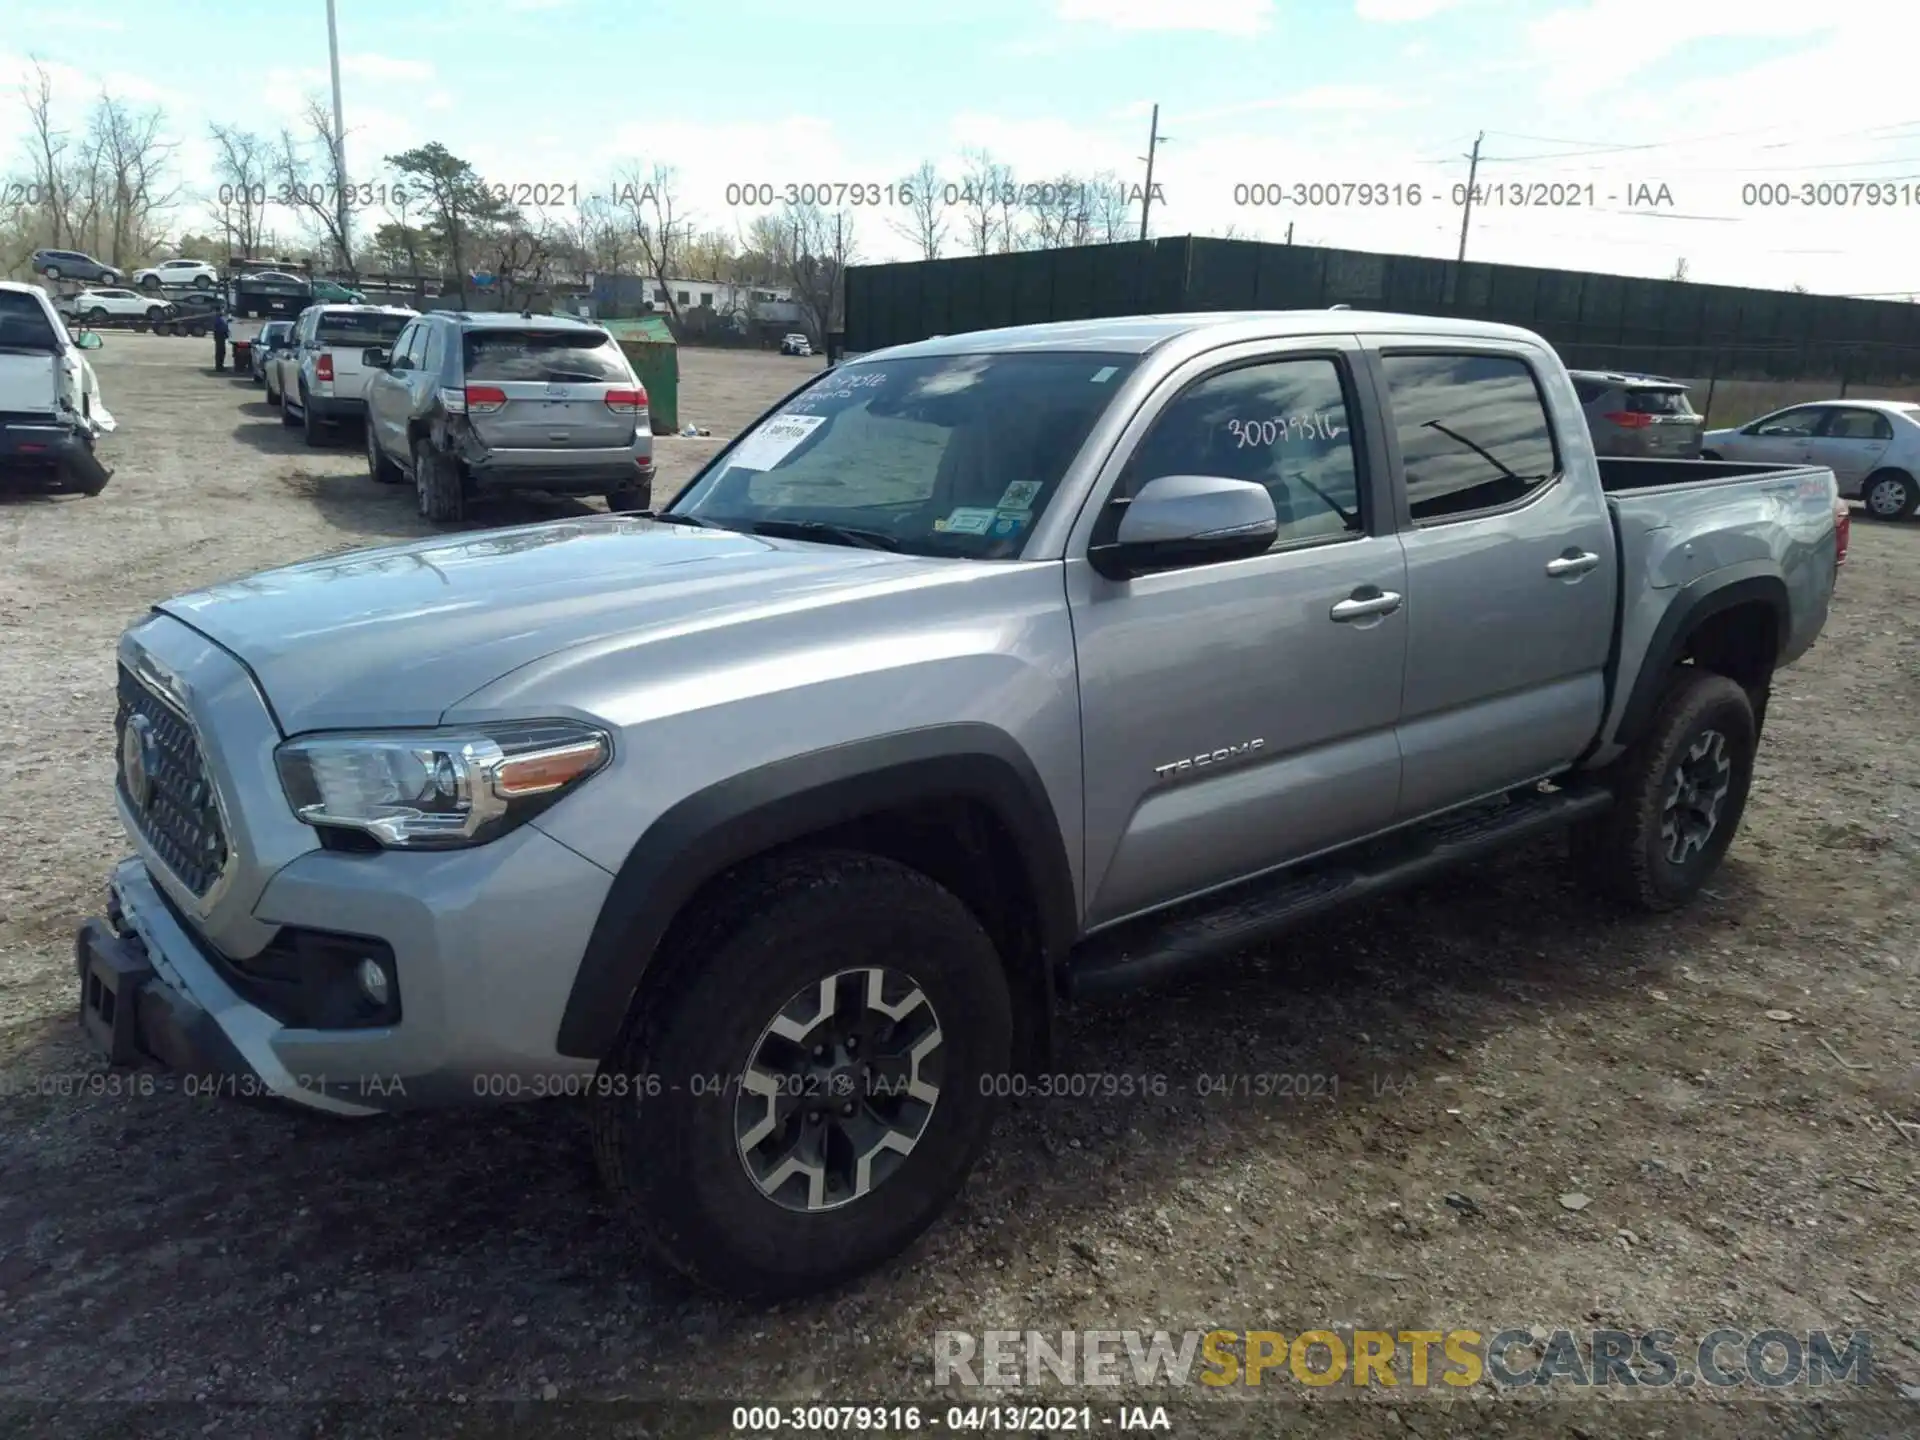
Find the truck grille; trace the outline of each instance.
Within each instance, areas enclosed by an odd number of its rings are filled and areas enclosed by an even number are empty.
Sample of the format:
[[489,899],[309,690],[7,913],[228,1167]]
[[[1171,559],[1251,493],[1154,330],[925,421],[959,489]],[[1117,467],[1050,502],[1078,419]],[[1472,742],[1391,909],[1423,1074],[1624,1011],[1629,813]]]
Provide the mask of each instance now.
[[[141,835],[178,879],[198,897],[205,897],[223,872],[228,860],[228,843],[211,781],[190,724],[124,666],[120,667],[115,731],[118,744],[117,786],[134,817]],[[129,747],[128,726],[137,725],[144,732],[145,744]],[[130,748],[139,750],[140,760],[129,765]],[[129,786],[138,781],[143,793],[137,794]]]

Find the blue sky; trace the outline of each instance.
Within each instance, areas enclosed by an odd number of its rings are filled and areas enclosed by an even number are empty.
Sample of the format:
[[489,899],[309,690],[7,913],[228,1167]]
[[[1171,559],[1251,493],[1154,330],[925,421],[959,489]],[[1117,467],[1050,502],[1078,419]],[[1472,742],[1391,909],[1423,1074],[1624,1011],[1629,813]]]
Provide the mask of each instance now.
[[[888,182],[928,159],[957,175],[965,151],[986,149],[1024,181],[1107,169],[1138,182],[1152,103],[1163,113],[1154,233],[1234,233],[1364,248],[1451,256],[1458,242],[1466,152],[1484,129],[1482,184],[1504,187],[1475,211],[1467,251],[1475,259],[1666,275],[1684,257],[1693,280],[1844,292],[1920,292],[1920,206],[1764,206],[1743,187],[1886,180],[1920,201],[1920,99],[1911,99],[1920,5],[1832,0],[1579,0],[968,0],[658,0],[641,6],[604,0],[338,1],[350,169],[362,179],[385,153],[437,138],[496,181],[600,188],[629,163],[673,165],[684,205],[703,225],[732,230],[753,212],[726,204],[729,183]],[[323,1],[77,0],[0,31],[0,78],[13,79],[35,55],[50,65],[64,118],[76,127],[99,89],[164,109],[188,190],[211,189],[210,121],[275,131],[328,86]],[[1423,202],[1378,208],[1237,204],[1236,186],[1316,182],[1420,189]],[[862,211],[856,238],[863,259],[903,258],[909,247],[880,211]],[[1573,208],[1508,204],[1517,185],[1558,186],[1594,203]],[[0,104],[0,152],[18,175],[24,115]]]

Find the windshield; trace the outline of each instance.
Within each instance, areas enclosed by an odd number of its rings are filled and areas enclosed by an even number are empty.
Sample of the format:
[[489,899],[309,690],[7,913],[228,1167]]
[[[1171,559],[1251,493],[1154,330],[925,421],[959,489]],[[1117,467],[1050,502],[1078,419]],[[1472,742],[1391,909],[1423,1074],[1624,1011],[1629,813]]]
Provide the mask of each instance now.
[[1138,355],[1054,351],[877,360],[836,367],[755,426],[701,474],[670,510],[730,528],[829,526],[872,532],[889,547],[913,553],[999,560],[1017,556],[1110,397],[1138,363]]
[[413,317],[408,314],[396,314],[353,312],[323,312],[317,324],[316,337],[320,344],[368,347],[397,337]]

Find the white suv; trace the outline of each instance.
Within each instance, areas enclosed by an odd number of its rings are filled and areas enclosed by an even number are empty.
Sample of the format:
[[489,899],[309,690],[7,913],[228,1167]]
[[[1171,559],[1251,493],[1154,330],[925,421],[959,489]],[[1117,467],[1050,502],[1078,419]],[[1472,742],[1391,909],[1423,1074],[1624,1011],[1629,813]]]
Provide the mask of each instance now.
[[133,278],[135,285],[150,292],[166,287],[190,287],[201,290],[213,289],[220,284],[219,273],[210,262],[188,259],[174,259],[135,272]]
[[301,427],[308,445],[321,445],[329,427],[343,421],[365,421],[367,387],[375,372],[363,363],[363,352],[371,348],[388,348],[418,312],[410,308],[361,304],[326,304],[307,307],[299,316],[288,348],[266,361],[266,379],[270,400],[278,399],[283,425]]

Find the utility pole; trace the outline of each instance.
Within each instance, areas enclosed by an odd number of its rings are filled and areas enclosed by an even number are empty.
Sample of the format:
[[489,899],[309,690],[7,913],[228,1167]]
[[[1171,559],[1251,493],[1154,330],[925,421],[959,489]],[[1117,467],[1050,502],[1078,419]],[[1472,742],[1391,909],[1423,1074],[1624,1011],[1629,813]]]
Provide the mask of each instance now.
[[336,182],[336,215],[342,253],[342,262],[351,273],[353,268],[349,224],[350,208],[344,144],[339,53],[335,7],[335,0],[326,0],[331,76],[334,137],[334,178]]
[[1477,135],[1469,158],[1470,164],[1457,258],[1457,262],[1464,263],[1468,231],[1473,204],[1481,144],[1484,139],[1484,130]]
[[1293,243],[1293,236],[1294,222],[1289,221],[1287,227],[1285,242],[1288,246]]
[[1146,181],[1143,199],[1140,238],[1144,242],[1148,237],[1148,223],[1152,196],[1154,163],[1157,146],[1168,138],[1160,135],[1158,129],[1158,117],[1159,107],[1156,102],[1153,107],[1148,154],[1144,158],[1146,165]]

